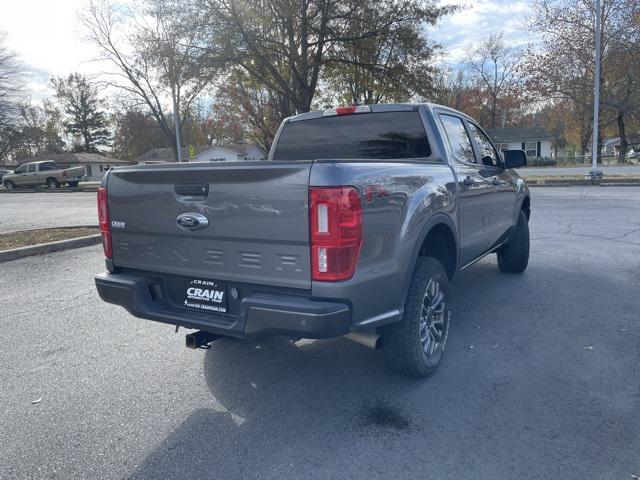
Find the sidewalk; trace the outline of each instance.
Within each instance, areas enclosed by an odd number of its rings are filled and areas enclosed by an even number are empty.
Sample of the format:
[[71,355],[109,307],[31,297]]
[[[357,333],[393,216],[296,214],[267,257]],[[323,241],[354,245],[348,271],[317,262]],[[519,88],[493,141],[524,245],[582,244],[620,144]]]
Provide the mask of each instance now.
[[[539,177],[567,176],[576,175],[583,176],[591,170],[591,165],[578,165],[572,166],[527,167],[518,169],[519,174],[525,178],[533,176]],[[640,165],[606,165],[597,167],[603,172],[605,177],[612,175],[626,175],[630,174],[640,176]]]
[[45,186],[41,187],[21,188],[17,188],[10,190],[0,186],[0,193],[16,194],[25,193],[63,193],[86,192],[96,192],[101,183],[96,181],[97,182],[83,182],[79,184],[79,186],[74,188],[66,186],[62,186],[59,188],[52,189]]

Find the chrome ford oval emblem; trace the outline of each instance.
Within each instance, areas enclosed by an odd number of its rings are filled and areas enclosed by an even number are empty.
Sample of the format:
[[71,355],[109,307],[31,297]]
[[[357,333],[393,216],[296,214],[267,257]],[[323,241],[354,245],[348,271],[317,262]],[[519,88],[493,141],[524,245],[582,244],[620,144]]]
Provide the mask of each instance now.
[[207,227],[209,223],[207,217],[199,213],[184,213],[177,216],[176,221],[177,225],[181,228],[185,230],[192,231],[201,230]]

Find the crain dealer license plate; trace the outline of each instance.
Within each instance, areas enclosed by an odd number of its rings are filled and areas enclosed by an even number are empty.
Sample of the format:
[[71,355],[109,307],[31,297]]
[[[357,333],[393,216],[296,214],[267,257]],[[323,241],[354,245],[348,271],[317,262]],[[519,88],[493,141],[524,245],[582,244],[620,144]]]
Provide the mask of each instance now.
[[224,283],[207,280],[197,279],[192,279],[186,282],[186,298],[183,304],[187,307],[205,311],[211,311],[223,313],[227,313],[227,299],[226,286]]

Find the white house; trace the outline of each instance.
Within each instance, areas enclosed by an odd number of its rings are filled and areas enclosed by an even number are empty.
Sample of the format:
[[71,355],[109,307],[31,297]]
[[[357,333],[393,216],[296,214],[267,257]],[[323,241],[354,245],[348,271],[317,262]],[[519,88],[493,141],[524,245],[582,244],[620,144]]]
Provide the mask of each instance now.
[[[258,161],[267,159],[267,154],[254,144],[232,144],[231,145],[211,146],[201,146],[183,147],[181,152],[183,160],[192,162],[233,161]],[[175,162],[175,154],[172,148],[156,148],[148,151],[136,158],[136,163],[141,164],[149,164]]]
[[235,144],[233,145],[212,146],[194,156],[190,161],[199,162],[226,161],[226,162],[245,161],[254,161],[267,160],[267,154],[254,144]]
[[[621,144],[620,137],[616,137],[612,138],[607,138],[602,141],[602,155],[609,156],[618,156],[619,154]],[[627,135],[627,157],[634,158],[632,157],[637,157],[636,152],[640,151],[640,135],[635,135]]]
[[511,128],[507,128],[488,130],[487,132],[492,138],[497,148],[501,151],[515,149],[520,149],[525,151],[528,159],[545,158],[551,158],[555,157],[555,153],[553,149],[553,144],[554,136],[547,130],[540,127],[515,127]]

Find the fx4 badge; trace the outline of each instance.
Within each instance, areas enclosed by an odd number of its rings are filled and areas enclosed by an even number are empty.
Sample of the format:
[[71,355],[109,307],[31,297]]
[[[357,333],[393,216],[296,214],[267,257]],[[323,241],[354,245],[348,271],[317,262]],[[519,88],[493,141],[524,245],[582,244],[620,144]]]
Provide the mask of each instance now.
[[366,202],[369,203],[376,199],[384,198],[389,196],[388,192],[380,185],[367,185],[364,190]]
[[199,213],[184,213],[177,216],[176,221],[177,225],[181,228],[188,231],[192,231],[201,230],[207,227],[209,223],[207,217]]

